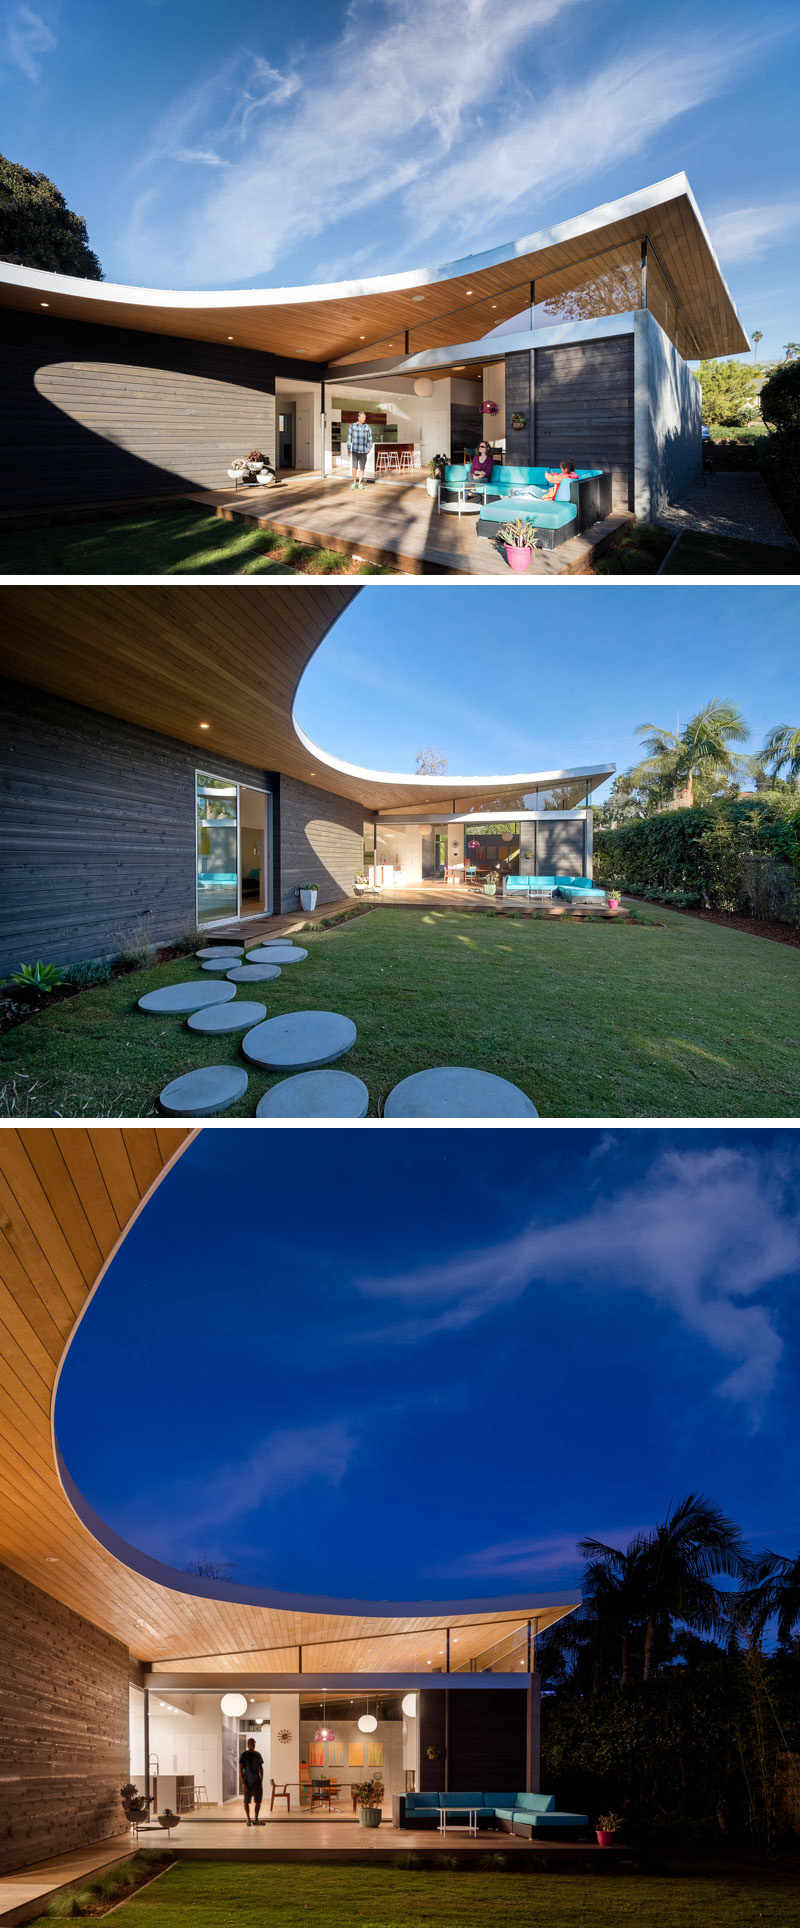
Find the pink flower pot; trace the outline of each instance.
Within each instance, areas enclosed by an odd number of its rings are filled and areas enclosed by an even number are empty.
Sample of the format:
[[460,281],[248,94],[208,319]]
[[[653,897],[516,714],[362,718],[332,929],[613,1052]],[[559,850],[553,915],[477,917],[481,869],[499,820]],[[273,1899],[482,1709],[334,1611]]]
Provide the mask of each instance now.
[[608,897],[608,909],[615,910],[619,908],[619,899],[616,897]]
[[532,551],[528,546],[524,548],[506,544],[506,554],[509,567],[512,571],[523,572],[528,569]]
[[596,1832],[596,1837],[598,1844],[602,1847],[607,1847],[613,1844],[615,1837],[613,1833],[597,1829]]

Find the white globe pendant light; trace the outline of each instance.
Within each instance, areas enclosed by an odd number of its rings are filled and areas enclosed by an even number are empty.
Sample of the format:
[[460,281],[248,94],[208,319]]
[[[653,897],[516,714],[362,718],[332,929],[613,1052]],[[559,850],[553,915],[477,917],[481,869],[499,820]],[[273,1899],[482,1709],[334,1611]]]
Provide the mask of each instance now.
[[411,1692],[404,1697],[401,1704],[403,1713],[409,1718],[416,1718],[417,1708],[417,1698],[415,1693]]
[[414,393],[420,397],[429,397],[433,395],[434,389],[433,381],[429,378],[425,377],[420,377],[414,381]]
[[222,1698],[220,1704],[222,1713],[231,1718],[238,1718],[246,1714],[248,1703],[246,1697],[240,1693],[227,1693]]
[[377,1728],[378,1723],[376,1717],[368,1713],[361,1716],[358,1721],[358,1726],[359,1730],[365,1733],[373,1733]]

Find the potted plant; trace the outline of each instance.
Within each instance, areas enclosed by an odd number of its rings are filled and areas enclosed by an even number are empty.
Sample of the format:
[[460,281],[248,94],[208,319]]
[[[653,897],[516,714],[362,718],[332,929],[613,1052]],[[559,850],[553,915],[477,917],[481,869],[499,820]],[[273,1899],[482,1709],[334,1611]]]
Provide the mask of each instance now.
[[248,454],[246,461],[246,467],[249,472],[255,474],[264,467],[266,458],[260,449],[254,448]]
[[619,909],[620,905],[620,897],[618,887],[611,887],[607,897],[607,903],[610,910],[615,911]]
[[490,896],[496,896],[497,886],[500,879],[499,872],[494,871],[488,873],[483,886],[483,893]]
[[382,1816],[381,1807],[384,1791],[381,1781],[374,1780],[360,1784],[355,1791],[359,1812],[359,1819],[361,1826],[369,1828],[377,1828],[380,1824]]
[[236,488],[240,483],[244,481],[248,473],[248,465],[244,458],[237,457],[229,464],[228,473],[229,478],[234,480]]
[[519,515],[515,520],[502,526],[499,532],[499,539],[505,546],[508,565],[513,571],[522,572],[528,569],[533,551],[532,532],[530,524]]
[[126,1819],[134,1826],[138,1826],[146,1820],[150,1803],[152,1798],[141,1794],[135,1784],[127,1783],[120,1790],[120,1794]]
[[302,883],[298,887],[301,905],[304,911],[311,912],[315,909],[317,900],[318,887],[315,881]]
[[172,1828],[178,1825],[179,1817],[167,1807],[163,1812],[158,1815],[158,1820],[161,1827],[167,1831],[169,1839]]
[[428,463],[428,476],[426,486],[429,496],[435,500],[437,496],[439,484],[444,482],[448,456],[442,454],[435,454]]
[[611,1813],[606,1815],[599,1817],[596,1826],[596,1837],[598,1844],[602,1847],[607,1847],[613,1844],[616,1835],[621,1829],[623,1824],[621,1818]]

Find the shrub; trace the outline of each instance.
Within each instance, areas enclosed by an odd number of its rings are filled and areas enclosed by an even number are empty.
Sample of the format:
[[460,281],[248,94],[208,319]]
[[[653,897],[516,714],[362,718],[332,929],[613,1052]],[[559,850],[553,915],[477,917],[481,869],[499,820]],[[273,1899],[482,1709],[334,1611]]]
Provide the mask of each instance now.
[[84,960],[68,966],[64,974],[64,982],[74,986],[85,987],[109,982],[111,975],[111,964],[109,958]]
[[702,390],[703,421],[710,426],[721,424],[736,425],[740,422],[745,406],[752,397],[755,381],[754,370],[737,361],[701,361],[699,371],[694,371]]
[[116,933],[115,940],[117,947],[117,961],[135,968],[144,968],[150,961],[153,948],[152,937],[152,926],[145,915],[136,919],[130,926],[121,928]]
[[800,440],[800,361],[794,360],[784,363],[774,370],[765,383],[761,393],[761,408],[763,419],[775,433],[790,440]]
[[21,964],[18,972],[12,974],[11,982],[20,987],[37,991],[50,992],[64,982],[64,972],[60,967],[52,963],[45,963],[40,958],[35,965]]
[[[622,888],[647,898],[703,905],[725,911],[745,911],[757,915],[778,915],[789,921],[800,918],[800,796],[773,793],[765,797],[717,801],[706,806],[669,811],[595,834],[595,879],[602,884],[622,879]],[[781,896],[780,881],[784,878],[784,909],[760,908],[765,894]]]

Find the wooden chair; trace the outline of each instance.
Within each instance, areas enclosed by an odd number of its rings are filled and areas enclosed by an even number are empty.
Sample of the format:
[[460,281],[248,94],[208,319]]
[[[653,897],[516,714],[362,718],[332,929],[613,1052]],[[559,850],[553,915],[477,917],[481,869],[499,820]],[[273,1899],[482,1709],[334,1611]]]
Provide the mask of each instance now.
[[285,1799],[287,1804],[287,1813],[291,1812],[291,1799],[288,1784],[277,1786],[275,1780],[271,1778],[270,1782],[271,1790],[270,1807],[269,1811],[272,1812],[276,1800]]

